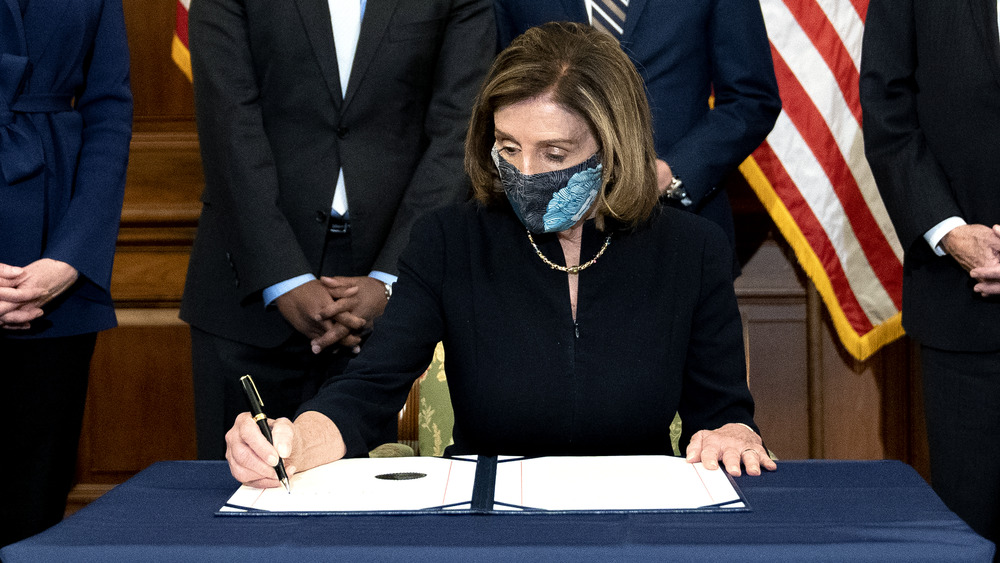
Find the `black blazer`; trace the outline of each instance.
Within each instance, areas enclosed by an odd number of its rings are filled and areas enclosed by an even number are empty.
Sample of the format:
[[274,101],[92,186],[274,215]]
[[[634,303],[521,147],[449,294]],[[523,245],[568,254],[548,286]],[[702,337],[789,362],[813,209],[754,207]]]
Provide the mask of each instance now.
[[905,330],[919,342],[942,349],[965,351],[1000,350],[1000,299],[979,297],[972,289],[974,281],[952,257],[937,257],[923,238],[925,232],[948,216],[960,216],[969,223],[991,226],[1000,222],[1000,44],[995,0],[871,0],[864,35],[860,82],[866,156],[905,252],[902,320]]
[[[678,410],[683,420],[682,448],[694,432],[736,422],[753,425],[753,403],[747,387],[742,328],[731,276],[732,253],[720,228],[704,219],[669,207],[639,230],[615,230],[607,250],[592,266],[580,272],[577,317],[572,318],[566,273],[551,269],[535,254],[524,229],[507,204],[488,210],[469,203],[463,208],[447,208],[427,215],[414,230],[413,240],[400,261],[400,277],[386,313],[376,321],[376,330],[343,375],[332,377],[314,398],[299,409],[320,411],[337,423],[352,456],[366,455],[371,448],[395,437],[397,415],[414,380],[427,368],[439,339],[444,345],[449,386],[455,415],[454,444],[446,453],[555,455],[671,454],[669,424]],[[598,253],[607,236],[586,222],[580,254],[585,262]],[[556,234],[535,236],[539,248],[552,262],[565,263]]]
[[305,273],[318,274],[338,169],[343,167],[350,210],[353,264],[340,270],[363,276],[373,269],[393,273],[415,217],[426,210],[465,198],[468,191],[462,168],[464,134],[473,99],[492,58],[496,24],[488,0],[368,0],[346,95],[342,100],[328,0],[199,0],[191,5],[189,26],[197,118],[206,181],[202,211],[180,313],[192,325],[221,336],[261,346],[276,345],[293,331],[276,310],[264,311],[260,297],[263,288]]

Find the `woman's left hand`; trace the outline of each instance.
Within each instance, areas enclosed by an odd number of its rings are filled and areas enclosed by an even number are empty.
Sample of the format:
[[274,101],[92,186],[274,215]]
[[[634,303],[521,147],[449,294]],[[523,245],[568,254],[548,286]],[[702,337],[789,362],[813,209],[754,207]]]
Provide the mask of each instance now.
[[761,438],[747,426],[737,423],[729,423],[715,430],[701,430],[693,435],[686,451],[686,460],[691,463],[701,461],[706,469],[718,469],[720,460],[729,474],[733,476],[741,476],[740,466],[742,461],[748,475],[760,475],[761,469],[776,470],[776,465],[763,446]]

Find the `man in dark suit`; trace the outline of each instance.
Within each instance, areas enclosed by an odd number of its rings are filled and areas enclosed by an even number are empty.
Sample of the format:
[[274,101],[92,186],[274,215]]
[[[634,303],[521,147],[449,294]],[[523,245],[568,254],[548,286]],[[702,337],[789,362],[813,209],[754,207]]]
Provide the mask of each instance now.
[[1000,236],[992,227],[1000,221],[1000,42],[998,32],[997,0],[872,0],[869,5],[863,45],[860,83],[866,156],[905,252],[902,321],[907,333],[920,344],[933,486],[945,502],[978,532],[996,542],[1000,537],[1000,297],[980,295],[974,288],[981,281],[969,273],[991,271],[1000,263]]
[[[687,208],[719,224],[734,243],[733,220],[728,198],[720,187],[725,175],[735,169],[764,139],[772,128],[781,108],[768,40],[759,4],[756,0],[615,0],[495,0],[500,47],[505,47],[512,39],[530,27],[550,21],[574,21],[599,25],[620,39],[623,50],[629,55],[645,82],[652,113],[660,186],[676,206]],[[714,94],[714,110],[710,111],[709,100]],[[625,23],[614,14],[620,10]]]
[[246,405],[237,378],[252,373],[271,417],[291,416],[327,376],[343,368],[360,339],[359,332],[381,313],[390,296],[398,256],[407,241],[412,223],[423,211],[464,198],[468,190],[462,169],[463,140],[472,100],[493,55],[495,25],[489,0],[301,0],[277,3],[261,0],[200,0],[192,3],[189,24],[197,118],[206,180],[202,211],[181,308],[181,317],[191,324],[199,458],[223,456],[225,431]]

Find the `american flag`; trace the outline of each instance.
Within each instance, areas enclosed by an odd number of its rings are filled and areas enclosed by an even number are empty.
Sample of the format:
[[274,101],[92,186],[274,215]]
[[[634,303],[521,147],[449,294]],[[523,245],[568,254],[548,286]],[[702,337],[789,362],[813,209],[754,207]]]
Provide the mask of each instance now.
[[[904,334],[901,324],[902,251],[867,164],[863,150],[858,86],[862,36],[868,0],[759,0],[768,30],[783,109],[769,138],[739,167],[788,243],[824,301],[843,346],[854,357],[862,361]],[[187,17],[190,0],[177,0],[177,18],[172,50],[173,59],[190,80],[191,69],[187,38]]]
[[171,51],[172,58],[175,63],[190,81],[192,77],[190,55],[188,44],[188,12],[190,4],[190,0],[177,0],[176,5],[176,14],[175,31],[172,42]]
[[868,0],[761,0],[782,101],[783,109],[770,136],[740,168],[820,294],[830,314],[837,333],[847,352],[862,361],[903,334],[900,311],[902,294],[902,250],[864,156],[858,83],[863,29]]

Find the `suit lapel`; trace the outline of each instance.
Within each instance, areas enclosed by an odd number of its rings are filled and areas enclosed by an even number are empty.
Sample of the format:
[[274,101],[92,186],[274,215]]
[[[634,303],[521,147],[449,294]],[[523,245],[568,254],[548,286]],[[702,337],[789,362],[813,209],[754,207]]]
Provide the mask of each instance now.
[[978,35],[984,48],[985,54],[998,85],[1000,85],[1000,31],[998,31],[997,10],[996,0],[969,0]]
[[342,98],[340,81],[328,2],[327,0],[296,0],[297,5],[309,40],[312,46],[326,84],[337,108],[342,107]]
[[349,104],[363,79],[364,75],[385,35],[390,20],[400,0],[368,0],[362,22],[357,46],[352,66],[345,97],[344,106]]

